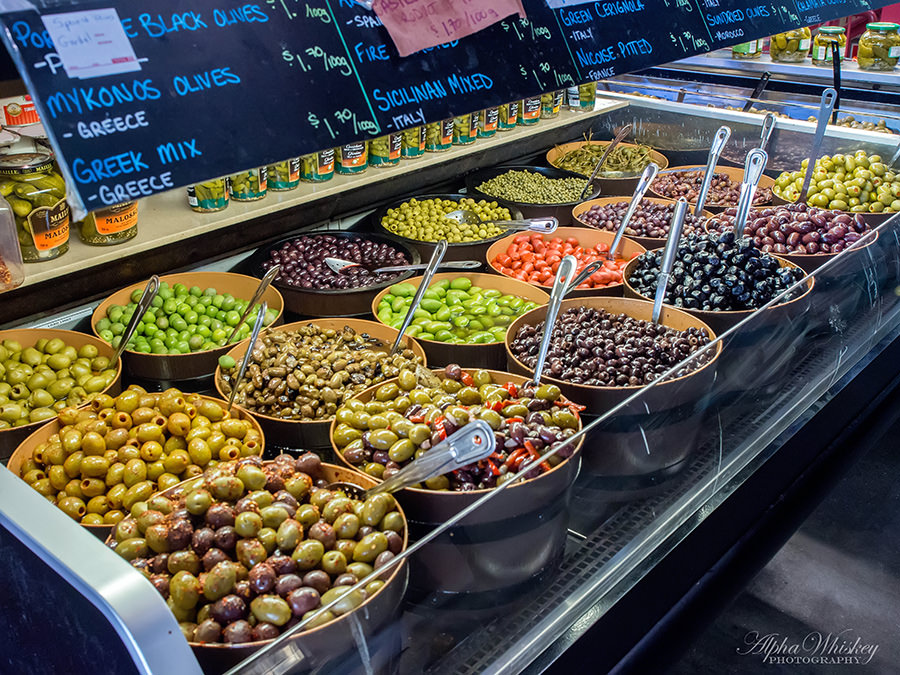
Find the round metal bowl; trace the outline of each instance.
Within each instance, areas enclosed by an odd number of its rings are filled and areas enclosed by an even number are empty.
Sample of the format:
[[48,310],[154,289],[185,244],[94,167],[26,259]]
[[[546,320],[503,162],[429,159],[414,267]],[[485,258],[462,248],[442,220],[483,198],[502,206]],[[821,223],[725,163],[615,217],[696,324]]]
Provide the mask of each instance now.
[[[456,201],[473,196],[459,193],[447,193],[445,194],[434,194],[418,195],[395,201],[374,213],[372,221],[374,229],[380,233],[393,236],[418,251],[423,261],[430,260],[437,242],[431,242],[412,239],[395,234],[385,229],[381,224],[389,209],[396,208],[413,199],[421,200],[432,199],[452,200]],[[450,243],[443,259],[447,261],[470,260],[483,260],[486,251],[491,244],[504,236],[502,234],[495,237],[473,242]],[[507,206],[513,219],[522,219],[522,213],[516,208]],[[500,201],[490,197],[488,201]]]
[[[287,449],[302,449],[319,450],[330,447],[329,430],[334,417],[318,421],[307,421],[283,419],[259,413],[251,412],[265,432],[268,442],[272,446]],[[269,330],[289,332],[304,326],[314,324],[322,328],[339,330],[348,326],[358,333],[366,333],[383,341],[389,349],[398,335],[398,331],[379,322],[357,319],[329,318],[321,318],[286,324]],[[423,365],[427,365],[427,352],[420,343],[406,335],[404,342],[411,350],[423,360]],[[245,354],[250,341],[244,341],[232,347],[228,353],[239,365]],[[221,368],[217,364],[214,381],[216,390],[226,401],[230,395],[223,388]]]
[[[355,648],[354,631],[349,625],[358,621],[364,635],[371,635],[395,614],[405,593],[408,574],[406,561],[400,561],[389,574],[383,587],[364,601],[359,607],[320,626],[305,631],[285,640],[291,649],[298,651],[303,655],[303,671],[323,665],[335,657]],[[250,656],[255,651],[273,642],[271,639],[237,644],[188,642],[204,672],[211,673],[223,672]],[[366,489],[373,487],[378,483],[372,477],[338,466],[323,463],[321,467],[323,478],[329,482],[350,482]],[[196,479],[190,479],[157,494],[169,497],[177,496],[186,486]],[[398,509],[404,521],[403,550],[407,549],[409,525],[402,508],[398,503]]]
[[[582,440],[574,446],[571,456],[544,474],[514,484],[420,550],[412,560],[411,576],[413,585],[443,594],[482,596],[502,593],[537,576],[556,562],[565,545],[568,519],[567,506],[571,488],[577,476],[581,459]],[[407,487],[394,495],[405,509],[413,536],[423,536],[491,491],[482,489],[469,492],[437,491]],[[521,384],[528,380],[523,376],[489,370],[493,382]],[[365,402],[371,400],[377,388],[373,386],[353,398]],[[361,471],[345,461],[332,440],[332,446],[338,459],[357,474]],[[444,378],[443,371],[435,371],[439,377]]]
[[[568,226],[572,224],[572,207],[580,204],[581,200],[552,204],[541,204],[515,201],[494,196],[479,190],[478,186],[485,182],[510,171],[527,171],[540,174],[552,179],[573,178],[585,179],[583,175],[553,167],[545,167],[530,165],[504,165],[500,166],[476,170],[466,175],[465,180],[467,192],[474,198],[494,200],[503,205],[519,210],[525,218],[548,217],[556,217],[560,226]],[[590,200],[600,194],[601,190],[597,189],[589,198]]]
[[[583,227],[568,227],[557,229],[549,238],[559,237],[565,239],[572,237],[576,239],[582,247],[592,248],[601,243],[605,243],[607,247],[611,245],[615,237],[615,233]],[[524,233],[518,233],[506,237],[492,244],[486,255],[489,267],[494,272],[510,278],[501,272],[495,261],[498,256],[505,253],[514,242],[515,238]],[[568,297],[615,296],[621,296],[623,292],[623,284],[619,282],[602,288],[590,289],[576,289],[568,293]],[[628,260],[643,254],[647,249],[628,237],[623,237],[620,246],[620,257]],[[540,288],[551,290],[553,282],[552,277],[547,284],[536,284]]]
[[[213,349],[185,354],[147,354],[126,349],[122,354],[125,368],[131,376],[150,380],[179,381],[211,376],[216,367],[218,358],[230,350],[233,345],[227,345]],[[168,283],[170,287],[179,282],[189,287],[198,286],[203,289],[213,287],[219,293],[228,293],[238,299],[249,300],[259,286],[259,279],[239,274],[219,272],[188,272],[161,276],[159,281]],[[92,331],[99,337],[96,328],[97,321],[107,316],[108,309],[113,305],[127,306],[134,290],[142,290],[146,285],[146,281],[118,290],[102,302],[94,311],[91,318]],[[264,293],[261,300],[268,303],[268,308],[277,311],[275,325],[283,320],[284,301],[277,289],[269,286]]]
[[[682,311],[696,317],[719,335],[723,333],[758,310],[751,310],[708,311],[684,308],[678,308]],[[807,290],[799,296],[787,302],[776,305],[765,310],[768,321],[785,321],[804,312],[807,306],[808,297],[814,286],[814,277],[809,277],[807,281]],[[640,294],[629,282],[629,278],[636,268],[639,258],[635,258],[629,262],[624,271],[624,294],[626,298],[632,298],[652,302],[653,298]],[[795,264],[778,256],[772,256],[777,259],[781,267],[800,267]]]
[[[717,165],[714,172],[725,174],[734,182],[739,183],[743,181],[744,175],[744,168]],[[730,207],[736,207],[737,203],[731,204],[712,204],[708,198],[704,206],[704,210],[714,213],[718,213]],[[680,166],[672,167],[669,172],[705,171],[705,165],[692,165],[688,166]],[[760,178],[758,187],[772,189],[776,182],[770,177],[763,174]],[[653,188],[652,182],[647,194],[651,196],[669,200],[673,198],[657,192]],[[755,205],[761,207],[773,202],[770,201],[763,204]]]
[[[351,289],[307,289],[289,285],[277,280],[273,282],[283,296],[286,310],[303,316],[324,317],[343,317],[366,316],[372,299],[380,290],[415,275],[416,271],[402,272],[390,280],[379,284]],[[261,266],[269,257],[271,252],[280,248],[286,243],[302,236],[328,235],[346,239],[358,237],[390,245],[403,252],[412,264],[419,264],[422,259],[417,248],[393,235],[377,233],[362,233],[350,231],[329,231],[304,233],[285,238],[273,244],[260,248],[241,265],[241,269],[253,276],[262,278],[267,271]]]
[[[50,437],[59,432],[60,426],[58,419],[46,423],[31,434],[18,446],[10,458],[6,468],[21,479],[21,469],[25,461],[31,458],[37,446],[48,441]],[[251,415],[241,408],[236,406],[231,409],[239,419],[248,420],[256,431],[260,434],[260,444],[259,455],[263,454],[265,447],[265,434],[259,422]],[[115,525],[102,524],[94,525],[80,525],[102,539],[107,537]],[[228,406],[226,401],[210,396],[200,395],[200,399],[216,402],[224,407]]]
[[[114,354],[114,349],[107,343],[99,338],[79,332],[59,329],[11,329],[0,331],[0,341],[11,340],[19,342],[24,348],[34,346],[39,339],[61,339],[68,345],[78,348],[87,345],[92,345],[97,348],[98,354],[111,359]],[[56,418],[49,419],[6,429],[0,430],[0,462],[6,462],[15,449],[31,434],[43,425]],[[109,386],[100,393],[116,396],[121,390],[122,370],[122,358],[116,364],[117,375]],[[90,401],[85,401],[80,407],[88,406]]]
[[[462,363],[474,368],[500,369],[504,367],[505,359],[502,341],[482,344],[454,344],[431,340],[415,338],[422,346],[432,366],[445,366],[451,363]],[[432,284],[446,279],[450,280],[463,276],[471,279],[474,285],[489,289],[499,290],[505,295],[509,294],[518,296],[542,305],[549,301],[549,295],[528,283],[495,274],[482,273],[468,274],[440,273],[433,277]],[[371,309],[373,314],[377,317],[377,309],[380,302],[390,289],[385,289],[374,298]],[[417,288],[424,278],[420,276],[407,281]]]
[[[640,179],[642,169],[632,176],[617,178],[600,176],[597,180],[600,187],[600,194],[615,196],[626,196],[632,194]],[[585,145],[607,146],[611,141],[587,141],[583,140],[557,145],[546,153],[546,161],[552,166],[559,169],[558,162],[564,155]],[[669,164],[668,157],[655,150],[651,150],[651,161],[657,164],[660,170],[666,169]],[[617,147],[626,147],[638,148],[637,144],[619,143]]]
[[[581,215],[587,212],[594,206],[601,206],[618,203],[628,204],[630,200],[619,197],[608,197],[595,199],[581,203],[573,208],[572,213],[573,220],[576,225],[598,230],[581,219]],[[652,250],[665,247],[666,239],[637,236],[626,234],[625,236],[641,245],[647,250]],[[657,204],[676,204],[674,200],[652,197],[644,197],[641,201],[648,201]],[[704,209],[701,215],[705,218],[711,218],[714,214]]]

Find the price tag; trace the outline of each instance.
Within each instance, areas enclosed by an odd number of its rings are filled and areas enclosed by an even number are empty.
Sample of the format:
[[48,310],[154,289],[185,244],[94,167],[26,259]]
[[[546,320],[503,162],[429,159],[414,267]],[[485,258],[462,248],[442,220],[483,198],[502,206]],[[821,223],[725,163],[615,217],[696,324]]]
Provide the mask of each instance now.
[[53,14],[41,17],[67,74],[71,78],[84,79],[141,70],[140,65],[115,8],[100,9]]

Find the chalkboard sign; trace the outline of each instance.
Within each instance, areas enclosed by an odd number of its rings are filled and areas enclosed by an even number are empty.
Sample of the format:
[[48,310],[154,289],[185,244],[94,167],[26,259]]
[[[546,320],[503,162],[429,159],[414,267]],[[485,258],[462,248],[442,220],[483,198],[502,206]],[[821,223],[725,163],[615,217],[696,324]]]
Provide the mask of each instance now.
[[469,37],[400,59],[377,15],[351,0],[194,0],[189,11],[179,0],[79,2],[64,5],[45,0],[31,9],[5,12],[3,38],[35,100],[76,200],[88,210],[416,125],[592,80],[603,79],[805,25],[815,24],[890,3],[852,0],[616,0],[592,2],[524,0],[528,18],[511,17]]

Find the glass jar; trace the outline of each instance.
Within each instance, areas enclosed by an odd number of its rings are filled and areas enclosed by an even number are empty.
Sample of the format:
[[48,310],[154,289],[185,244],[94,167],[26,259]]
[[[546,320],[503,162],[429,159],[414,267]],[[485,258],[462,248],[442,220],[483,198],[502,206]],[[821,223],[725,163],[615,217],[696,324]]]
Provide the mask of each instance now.
[[582,112],[591,111],[595,108],[597,93],[597,82],[589,82],[580,85],[576,88],[577,96],[570,97],[570,106],[573,110]]
[[349,175],[363,173],[368,168],[367,142],[363,141],[344,144],[336,155],[336,169],[338,174]]
[[774,35],[770,39],[769,53],[773,62],[795,63],[803,62],[807,57],[811,44],[812,37],[810,28],[804,27]]
[[453,144],[458,145],[464,145],[474,143],[477,137],[477,114],[472,113],[464,115],[458,116],[454,118],[454,125]]
[[138,215],[138,208],[136,200],[117,204],[90,213],[80,222],[79,233],[83,242],[90,245],[113,245],[132,239],[137,235]]
[[335,169],[335,148],[331,148],[307,155],[301,157],[301,180],[305,182],[322,182],[327,181],[333,178]]
[[732,58],[742,60],[756,59],[760,57],[762,51],[763,41],[761,40],[751,40],[751,41],[735,45],[732,48]]
[[293,158],[288,160],[267,166],[268,189],[274,191],[288,191],[297,188],[300,182],[300,158]]
[[499,106],[498,131],[504,132],[514,129],[517,125],[519,117],[520,105],[520,101],[515,101]]
[[494,136],[498,130],[499,118],[499,107],[492,107],[484,110],[479,113],[478,122],[478,129],[477,134],[478,138],[489,138]]
[[401,156],[406,159],[416,158],[424,155],[426,140],[426,133],[424,125],[408,129],[402,132],[402,137]]
[[518,124],[528,126],[533,125],[538,123],[541,117],[541,96],[524,98],[519,107],[519,113]]
[[449,118],[444,120],[427,124],[425,128],[425,152],[440,152],[445,151],[451,148],[453,140],[454,122],[454,118]]
[[402,142],[402,132],[396,132],[376,138],[369,142],[369,164],[374,167],[385,168],[398,165],[400,163]]
[[229,177],[229,193],[231,200],[243,202],[250,201],[256,201],[265,197],[267,193],[267,167],[261,167],[257,169],[253,169],[234,174]]
[[559,115],[565,94],[565,89],[552,92],[544,93],[541,97],[541,118],[554,118]]
[[66,183],[55,167],[51,156],[44,153],[20,153],[0,156],[0,192],[8,201],[13,211],[21,253],[25,262],[36,262],[54,259],[68,251],[70,213],[66,198]]
[[831,44],[836,42],[839,47],[840,59],[843,60],[844,56],[844,50],[847,39],[844,27],[836,26],[825,26],[820,28],[813,41],[812,56],[812,64],[819,66],[831,65],[832,61]]
[[192,210],[203,213],[222,211],[229,205],[229,177],[223,177],[190,186],[186,189],[188,202]]
[[900,27],[897,23],[881,22],[876,22],[865,25],[867,29],[860,38],[857,55],[858,66],[861,70],[876,71],[884,71],[893,70],[897,65],[900,54]]

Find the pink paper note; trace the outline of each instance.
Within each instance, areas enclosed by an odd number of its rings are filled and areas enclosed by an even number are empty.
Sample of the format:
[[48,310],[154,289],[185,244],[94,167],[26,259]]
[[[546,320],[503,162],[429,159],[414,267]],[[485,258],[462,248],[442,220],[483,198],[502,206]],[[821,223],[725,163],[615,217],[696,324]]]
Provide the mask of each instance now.
[[375,0],[373,8],[387,29],[401,56],[406,56],[420,50],[443,44],[475,33],[514,13],[525,18],[525,12],[521,0]]

